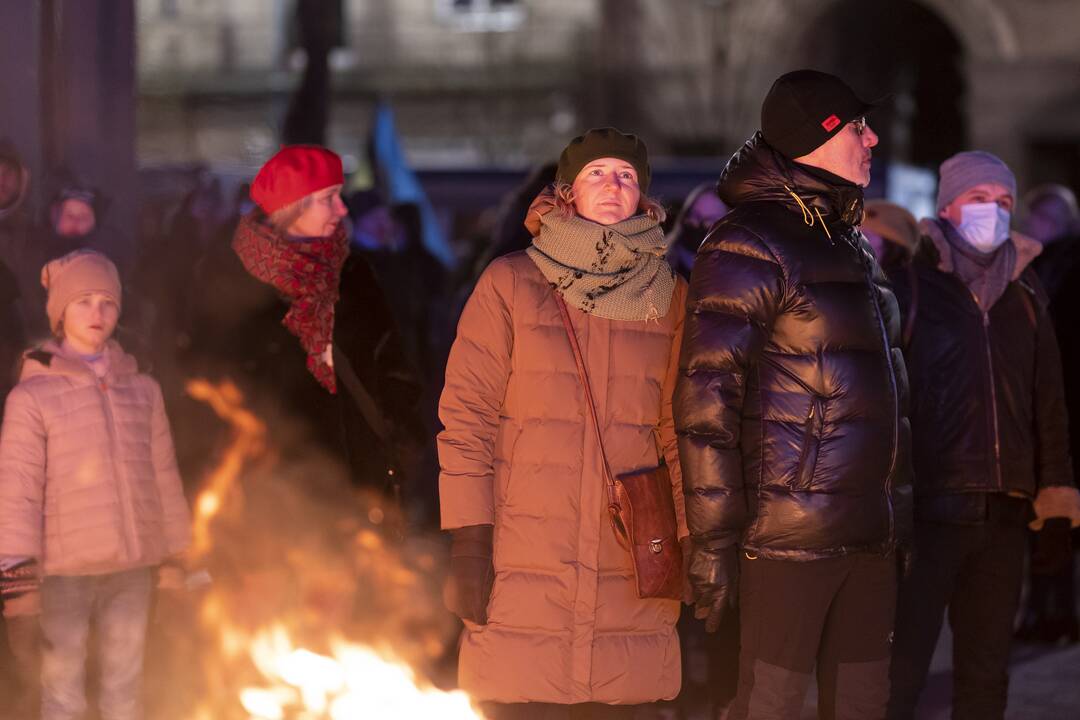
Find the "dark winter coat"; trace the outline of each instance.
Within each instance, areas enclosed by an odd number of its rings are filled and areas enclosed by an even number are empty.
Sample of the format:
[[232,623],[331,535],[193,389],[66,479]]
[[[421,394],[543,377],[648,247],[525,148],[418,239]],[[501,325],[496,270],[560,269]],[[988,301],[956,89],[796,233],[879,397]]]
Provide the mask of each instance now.
[[18,305],[18,291],[16,278],[3,261],[0,261],[0,407],[16,380],[18,360],[25,347],[23,328]]
[[[1060,350],[1062,369],[1080,367],[1080,333],[1076,333],[1076,318],[1080,316],[1080,237],[1071,237],[1054,244],[1060,246],[1053,259],[1058,265],[1057,271],[1062,279],[1056,292],[1050,294],[1049,310],[1054,326]],[[1069,415],[1070,457],[1075,458],[1080,457],[1080,376],[1075,372],[1063,373],[1065,400]],[[1042,279],[1042,271],[1049,263],[1044,262],[1045,250],[1033,264]],[[1074,460],[1073,473],[1076,481],[1077,467]]]
[[[401,462],[408,462],[410,453],[426,436],[416,407],[421,387],[401,348],[398,332],[369,266],[362,258],[351,254],[342,269],[339,300],[336,305],[333,338],[334,352],[346,358],[369,395],[373,396],[379,413],[394,440],[385,443],[367,421],[342,377],[342,363],[336,361],[337,395],[324,389],[306,367],[307,356],[298,339],[281,324],[290,305],[270,286],[249,275],[229,244],[216,248],[205,264],[202,282],[195,292],[190,348],[183,363],[191,375],[218,380],[229,378],[236,382],[251,407],[268,422],[268,445],[286,459],[308,459],[320,451],[357,485],[387,490],[395,478],[401,478]],[[198,457],[204,428],[177,425],[177,445],[184,458]]]
[[[925,235],[912,272],[899,268],[892,275],[905,323],[914,314],[911,338],[905,354],[910,378],[916,517],[945,522],[978,522],[986,518],[985,494],[998,492],[1031,499],[1042,486],[1072,484],[1067,415],[1059,351],[1045,293],[1030,263],[1040,249],[1036,242],[1014,233],[1017,262],[1003,296],[986,312],[982,311],[968,287],[952,270],[951,251],[936,224],[922,223]],[[913,283],[919,292],[917,304],[911,302]]]
[[48,324],[45,312],[45,294],[40,282],[40,274],[43,260],[35,245],[35,232],[31,215],[26,205],[30,187],[29,173],[16,152],[6,141],[0,141],[0,155],[20,166],[22,175],[19,193],[13,204],[0,210],[0,261],[14,277],[16,290],[13,295],[16,299],[20,325],[24,334],[33,338],[48,336]]
[[857,226],[861,216],[862,196],[860,188],[794,164],[773,151],[758,134],[731,159],[720,180],[719,194],[734,209],[718,223],[703,242],[692,274],[675,407],[689,528],[695,539],[719,546],[738,542],[746,552],[777,559],[808,560],[859,552],[886,553],[910,531],[910,432],[907,417],[907,380],[899,344],[900,322],[896,301]]

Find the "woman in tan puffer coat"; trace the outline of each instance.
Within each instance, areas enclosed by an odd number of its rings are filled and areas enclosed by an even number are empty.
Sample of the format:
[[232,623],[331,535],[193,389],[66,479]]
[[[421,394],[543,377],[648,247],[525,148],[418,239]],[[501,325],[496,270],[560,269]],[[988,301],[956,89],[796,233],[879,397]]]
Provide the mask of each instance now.
[[460,684],[495,718],[623,717],[637,705],[676,696],[680,686],[680,659],[675,625],[680,609],[676,600],[638,599],[630,554],[618,544],[608,518],[603,462],[574,357],[555,296],[557,291],[568,307],[591,384],[608,460],[615,475],[667,462],[670,471],[679,537],[686,537],[680,474],[670,409],[687,288],[666,263],[661,208],[645,197],[650,172],[643,142],[608,127],[574,139],[561,156],[554,200],[546,205],[532,248],[496,259],[482,275],[462,315],[448,364],[439,413],[445,428],[439,438],[442,525],[453,537],[447,603],[465,622],[459,665]]
[[41,626],[45,641],[42,668],[42,720],[82,717],[86,707],[84,680],[88,630],[93,623],[99,635],[100,715],[111,720],[134,720],[141,717],[140,694],[143,649],[155,567],[184,551],[190,540],[190,519],[179,476],[160,388],[111,337],[119,315],[121,291],[116,268],[104,255],[82,249],[46,264],[41,279],[48,291],[47,313],[58,340],[26,353],[20,381],[7,398],[0,441],[0,586],[7,596],[34,593],[34,566],[41,568]]

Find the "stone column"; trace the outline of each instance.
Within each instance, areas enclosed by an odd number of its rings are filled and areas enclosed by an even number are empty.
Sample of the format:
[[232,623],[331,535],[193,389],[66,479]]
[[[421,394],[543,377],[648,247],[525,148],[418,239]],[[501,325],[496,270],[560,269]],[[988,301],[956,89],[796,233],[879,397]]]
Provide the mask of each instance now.
[[65,164],[80,177],[102,189],[111,200],[106,224],[119,232],[106,240],[107,248],[124,265],[133,258],[137,184],[135,156],[135,23],[134,0],[27,0],[0,3],[0,113],[0,133],[11,135],[32,168],[36,206],[45,201],[43,184],[51,170]]

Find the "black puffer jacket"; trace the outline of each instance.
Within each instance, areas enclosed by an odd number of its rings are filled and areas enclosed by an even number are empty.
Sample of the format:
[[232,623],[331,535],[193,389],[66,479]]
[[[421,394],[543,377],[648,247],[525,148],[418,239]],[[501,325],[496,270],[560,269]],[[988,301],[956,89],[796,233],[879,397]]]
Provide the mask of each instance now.
[[[934,521],[977,522],[985,518],[985,493],[1004,493],[1032,498],[1042,486],[1072,484],[1067,415],[1059,351],[1044,292],[1029,262],[1040,251],[1035,241],[1013,234],[1018,259],[1006,291],[985,314],[964,282],[952,271],[951,252],[938,224],[924,221],[921,251],[914,261],[914,274],[902,267],[893,273],[897,296],[906,322],[914,312],[911,338],[905,353],[910,374],[916,516]],[[912,282],[917,286],[917,304],[912,303]]]
[[692,276],[674,411],[684,471],[688,524],[696,541],[718,546],[737,542],[748,552],[771,558],[808,560],[857,552],[886,553],[909,536],[911,508],[910,431],[906,415],[907,381],[899,343],[900,320],[896,302],[865,240],[855,227],[861,217],[862,193],[856,186],[812,173],[774,153],[758,134],[731,159],[719,183],[720,196],[735,208],[714,227],[699,251]]

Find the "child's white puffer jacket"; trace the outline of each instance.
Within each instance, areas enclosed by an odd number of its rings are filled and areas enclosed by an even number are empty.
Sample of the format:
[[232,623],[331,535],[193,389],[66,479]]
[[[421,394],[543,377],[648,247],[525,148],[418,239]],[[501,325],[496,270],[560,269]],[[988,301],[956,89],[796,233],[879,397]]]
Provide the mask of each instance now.
[[155,564],[186,549],[191,540],[190,516],[177,467],[171,434],[159,384],[149,376],[139,373],[135,360],[111,340],[106,348],[109,371],[100,379],[85,362],[65,357],[54,342],[25,354],[20,380],[7,398],[0,435],[0,556],[31,556],[40,560],[45,575],[101,574]]

